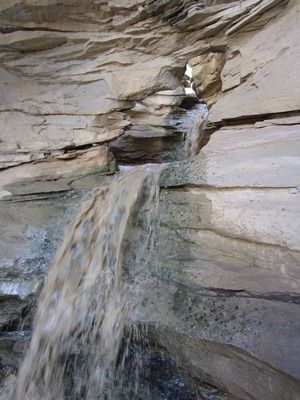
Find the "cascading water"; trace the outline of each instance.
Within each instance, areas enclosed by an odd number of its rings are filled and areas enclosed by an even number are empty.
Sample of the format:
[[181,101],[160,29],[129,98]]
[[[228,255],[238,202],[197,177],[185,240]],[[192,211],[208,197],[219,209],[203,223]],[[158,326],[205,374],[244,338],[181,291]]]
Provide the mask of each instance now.
[[[137,282],[129,284],[122,269],[122,249],[125,233],[132,220],[137,219],[137,214],[142,213],[144,224],[146,220],[148,236],[142,245],[135,246],[136,254],[135,258],[140,274],[145,270],[141,261],[145,250],[149,245],[151,237],[153,216],[158,203],[158,177],[163,166],[141,166],[129,170],[116,179],[107,187],[96,190],[90,202],[85,205],[73,224],[68,229],[62,246],[49,271],[48,277],[39,302],[31,344],[20,370],[16,388],[12,400],[115,400],[119,398],[132,398],[132,394],[125,397],[122,391],[122,380],[118,374],[118,365],[125,361],[118,359],[124,328],[128,323],[130,313],[138,303]],[[207,109],[200,103],[192,110],[187,112],[189,117],[186,127],[186,156],[194,156],[200,149],[201,134]],[[139,283],[145,280],[138,278]]]
[[[111,377],[115,369],[124,327],[129,313],[136,301],[131,292],[133,286],[128,285],[122,274],[122,257],[121,250],[123,238],[132,212],[145,211],[149,217],[148,234],[151,238],[151,217],[157,204],[158,190],[157,182],[160,168],[156,167],[151,171],[144,168],[135,168],[113,181],[110,186],[96,190],[92,199],[84,208],[66,233],[64,242],[52,265],[39,303],[32,340],[19,374],[14,400],[107,399],[115,399],[115,383]],[[72,375],[72,382],[68,381]],[[143,252],[144,246],[139,250]]]
[[[208,110],[205,103],[198,103],[193,106],[193,108],[187,111],[187,118],[184,118],[182,125],[182,128],[185,133],[185,154],[187,158],[197,155],[201,148],[202,138],[205,127],[208,114]],[[192,68],[186,63],[186,67],[185,78],[186,78],[185,93],[191,97],[198,100],[198,98],[193,88],[193,79]]]
[[205,126],[207,116],[208,112],[206,105],[202,103],[198,103],[192,110],[187,111],[188,118],[186,120],[186,130],[185,147],[185,151],[186,157],[192,157],[198,154],[201,147],[201,142],[202,136]]

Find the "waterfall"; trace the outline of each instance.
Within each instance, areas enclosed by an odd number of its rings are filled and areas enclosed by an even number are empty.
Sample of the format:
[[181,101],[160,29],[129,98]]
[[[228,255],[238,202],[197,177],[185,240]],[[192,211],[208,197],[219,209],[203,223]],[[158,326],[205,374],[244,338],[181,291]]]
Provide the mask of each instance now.
[[208,113],[208,109],[204,103],[199,103],[191,110],[187,111],[188,118],[186,119],[185,126],[186,131],[185,144],[185,151],[186,157],[192,157],[198,154],[201,147],[201,141]]
[[[90,202],[86,204],[66,233],[62,246],[51,266],[45,286],[42,292],[35,320],[35,326],[30,346],[22,365],[13,399],[18,400],[109,399],[116,399],[115,392],[117,384],[113,379],[124,328],[128,321],[128,316],[135,305],[137,296],[132,294],[133,286],[128,284],[122,270],[122,243],[132,215],[142,212],[146,214],[148,237],[143,246],[139,246],[139,254],[135,256],[140,259],[151,238],[153,214],[157,205],[159,189],[157,185],[160,167],[132,168],[113,181],[109,186],[96,190]],[[143,270],[143,265],[139,263],[139,269]]]
[[[204,130],[206,124],[206,120],[208,115],[208,111],[207,107],[205,103],[199,103],[194,105],[194,107],[187,112],[187,117],[182,122],[182,128],[185,133],[185,156],[188,158],[197,155],[201,148],[201,143]],[[185,93],[190,97],[195,99],[195,101],[198,101],[198,97],[194,90],[193,85],[193,79],[192,68],[186,63],[185,82]]]
[[[124,328],[129,326],[130,315],[138,305],[138,288],[145,280],[145,262],[144,251],[150,247],[155,213],[157,209],[159,192],[158,181],[162,166],[146,165],[125,170],[106,187],[100,188],[95,191],[89,203],[85,204],[76,219],[66,232],[64,241],[50,268],[46,282],[39,301],[31,343],[19,372],[16,388],[12,400],[114,400],[123,396],[122,387],[122,379],[119,366],[124,364],[124,358],[120,360],[120,348],[124,334]],[[187,113],[189,119],[185,122],[186,140],[186,155],[190,157],[198,153],[207,110],[203,104],[199,104]],[[134,264],[138,266],[139,278],[134,271],[135,265],[130,266],[131,271],[123,271],[122,254],[125,246],[128,253],[128,243],[131,239],[137,242],[131,246],[135,255]],[[142,221],[143,228],[147,233],[141,242],[136,237],[128,238],[131,223]]]

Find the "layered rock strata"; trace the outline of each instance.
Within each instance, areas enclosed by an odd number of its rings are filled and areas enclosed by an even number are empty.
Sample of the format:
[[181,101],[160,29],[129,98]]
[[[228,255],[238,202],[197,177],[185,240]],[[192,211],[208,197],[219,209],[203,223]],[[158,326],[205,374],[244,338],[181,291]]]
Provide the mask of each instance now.
[[[2,5],[0,11],[1,34],[0,38],[1,90],[0,110],[3,129],[1,135],[1,164],[3,168],[12,167],[20,164],[63,157],[71,152],[74,158],[78,148],[85,146],[86,151],[95,144],[103,144],[116,138],[131,124],[126,109],[133,108],[136,102],[162,89],[176,89],[188,59],[217,49],[235,55],[234,47],[247,28],[257,29],[281,12],[287,2],[248,0],[236,2],[224,1],[207,8],[204,2],[143,1],[121,3],[117,1],[85,2],[84,7],[79,1],[63,2],[20,2],[16,0]],[[1,190],[6,190],[5,178]]]
[[[139,321],[154,327],[151,335],[189,374],[225,390],[235,399],[299,399],[299,353],[299,194],[300,187],[299,166],[300,102],[299,89],[300,38],[298,24],[299,2],[295,0],[191,1],[155,0],[59,1],[11,0],[0,5],[0,114],[1,118],[0,151],[1,229],[1,324],[10,334],[2,333],[2,365],[14,372],[21,357],[24,337],[18,336],[14,322],[25,314],[40,286],[67,219],[61,218],[66,210],[75,210],[69,202],[58,212],[56,195],[47,195],[50,202],[45,205],[41,199],[45,193],[95,186],[116,170],[116,163],[108,144],[118,139],[127,130],[127,137],[142,137],[158,145],[171,129],[180,144],[182,133],[172,112],[181,104],[181,95],[156,94],[164,90],[176,90],[184,73],[187,61],[197,56],[194,78],[199,91],[212,106],[207,126],[215,131],[209,143],[194,160],[168,166],[161,177],[161,226],[157,233],[152,272],[159,282],[152,292],[146,293]],[[50,237],[51,245],[44,247],[43,238]],[[13,375],[6,379],[6,386],[13,384]],[[132,153],[125,143],[125,153]]]
[[133,108],[127,112],[131,125],[121,137],[111,142],[109,146],[119,163],[130,164],[138,164],[151,162],[158,163],[184,159],[185,155],[184,146],[184,138],[186,131],[185,122],[188,117],[187,111],[185,105],[185,100],[190,99],[187,109],[191,107],[199,100],[194,96],[187,97],[183,87],[179,86],[176,90],[162,91],[158,92],[135,104]]
[[[203,379],[209,379],[214,385],[220,380],[237,398],[298,398],[299,392],[298,316],[299,310],[299,267],[300,259],[298,235],[299,223],[299,150],[298,135],[295,129],[283,125],[275,127],[236,129],[224,129],[214,133],[210,141],[195,161],[187,162],[174,172],[165,171],[161,185],[173,187],[161,192],[161,226],[158,234],[155,253],[165,260],[163,264],[158,260],[154,268],[162,282],[172,282],[174,287],[164,284],[161,293],[147,299],[154,303],[152,311],[159,308],[155,300],[164,298],[167,305],[162,313],[150,312],[150,317],[156,326],[164,313],[168,322],[156,332],[172,354],[186,365],[188,359]],[[172,336],[177,345],[161,332],[171,329],[169,324],[173,326]],[[260,376],[261,380],[254,390],[251,383],[253,376]],[[188,346],[179,357],[177,350],[185,340]],[[256,358],[242,366],[241,360],[250,357]],[[219,343],[225,344],[222,351]],[[281,377],[278,371],[285,372]]]

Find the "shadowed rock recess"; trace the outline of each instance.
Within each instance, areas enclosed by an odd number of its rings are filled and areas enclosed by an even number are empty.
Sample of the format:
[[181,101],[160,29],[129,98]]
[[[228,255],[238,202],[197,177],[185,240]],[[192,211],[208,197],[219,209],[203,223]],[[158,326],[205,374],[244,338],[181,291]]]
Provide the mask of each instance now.
[[[121,163],[126,165],[168,161],[160,175],[160,192],[152,244],[144,256],[151,279],[141,295],[141,303],[131,320],[144,334],[144,339],[129,346],[128,380],[133,379],[130,366],[135,360],[134,350],[140,354],[140,370],[146,369],[143,386],[149,385],[148,399],[196,400],[201,399],[264,400],[300,400],[300,31],[299,27],[300,5],[298,0],[16,0],[7,0],[0,3],[0,272],[0,400],[10,400],[18,369],[30,339],[36,302],[52,259],[62,240],[64,228],[75,216],[83,200],[90,198],[92,189],[107,184]],[[191,110],[198,99],[185,94],[182,81],[188,63],[192,68],[192,85],[200,100],[210,107],[203,136],[203,147],[195,157],[183,161],[183,140]],[[124,246],[123,266],[125,275],[133,276],[140,262],[134,255],[135,242]],[[138,220],[127,236],[145,240],[144,223]],[[147,396],[141,388],[138,400]]]

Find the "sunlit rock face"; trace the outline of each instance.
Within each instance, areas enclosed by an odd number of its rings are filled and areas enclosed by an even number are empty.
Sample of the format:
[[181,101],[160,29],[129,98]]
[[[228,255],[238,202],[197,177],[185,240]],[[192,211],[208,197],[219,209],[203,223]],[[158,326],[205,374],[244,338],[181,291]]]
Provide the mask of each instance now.
[[[164,161],[163,153],[173,161],[169,145],[165,147],[166,137],[172,136],[176,152],[182,145],[182,131],[179,119],[187,113],[181,103],[184,96],[180,83],[189,59],[194,67],[194,84],[197,92],[211,107],[206,128],[214,132],[208,145],[193,159],[169,165],[161,175],[160,227],[155,236],[155,253],[149,266],[158,281],[155,290],[147,292],[138,321],[156,328],[150,329],[152,339],[165,349],[190,375],[223,389],[236,399],[298,399],[300,391],[299,319],[300,277],[299,241],[300,167],[299,163],[300,107],[299,82],[300,60],[299,1],[269,0],[218,1],[128,0],[85,1],[9,0],[0,5],[0,113],[1,117],[0,150],[1,240],[1,326],[10,332],[14,331],[22,318],[30,313],[30,305],[40,289],[45,273],[62,235],[63,227],[75,214],[81,193],[69,192],[60,196],[54,193],[96,186],[117,169],[116,159],[122,163]],[[1,363],[14,373],[21,358],[26,336],[7,336],[2,332]],[[8,376],[6,385],[11,385],[14,377]]]
[[[32,162],[36,163],[69,157],[81,157],[77,150],[84,147],[87,152],[94,144],[103,145],[117,138],[136,121],[127,110],[135,107],[137,102],[161,90],[178,88],[188,59],[208,53],[216,49],[230,58],[241,39],[235,38],[245,35],[244,31],[260,28],[285,9],[286,1],[226,1],[193,3],[188,1],[179,2],[169,1],[87,1],[83,4],[76,0],[60,2],[47,0],[23,2],[16,0],[1,5],[0,12],[1,35],[0,40],[0,62],[1,86],[0,109],[2,118],[1,143],[1,167],[6,168]],[[13,188],[7,189],[6,179],[1,180],[1,189],[14,194]],[[18,174],[19,169],[12,169],[10,175]],[[276,47],[280,52],[280,43],[276,43]],[[241,81],[246,76],[242,70]],[[249,40],[247,34],[244,42]],[[250,64],[245,60],[248,69]]]
[[299,3],[290,0],[289,5],[280,16],[253,35],[245,36],[232,41],[227,50],[227,60],[221,74],[222,82],[223,98],[211,109],[210,119],[215,122],[220,120],[251,117],[296,111],[300,109],[299,96],[296,88],[300,78],[299,73],[300,54],[298,25],[294,17],[299,11]]
[[216,102],[221,95],[222,91],[222,86],[221,73],[223,69],[226,57],[223,51],[213,52],[199,56],[189,60],[189,64],[192,69],[192,85],[198,97],[204,100],[209,107]]

